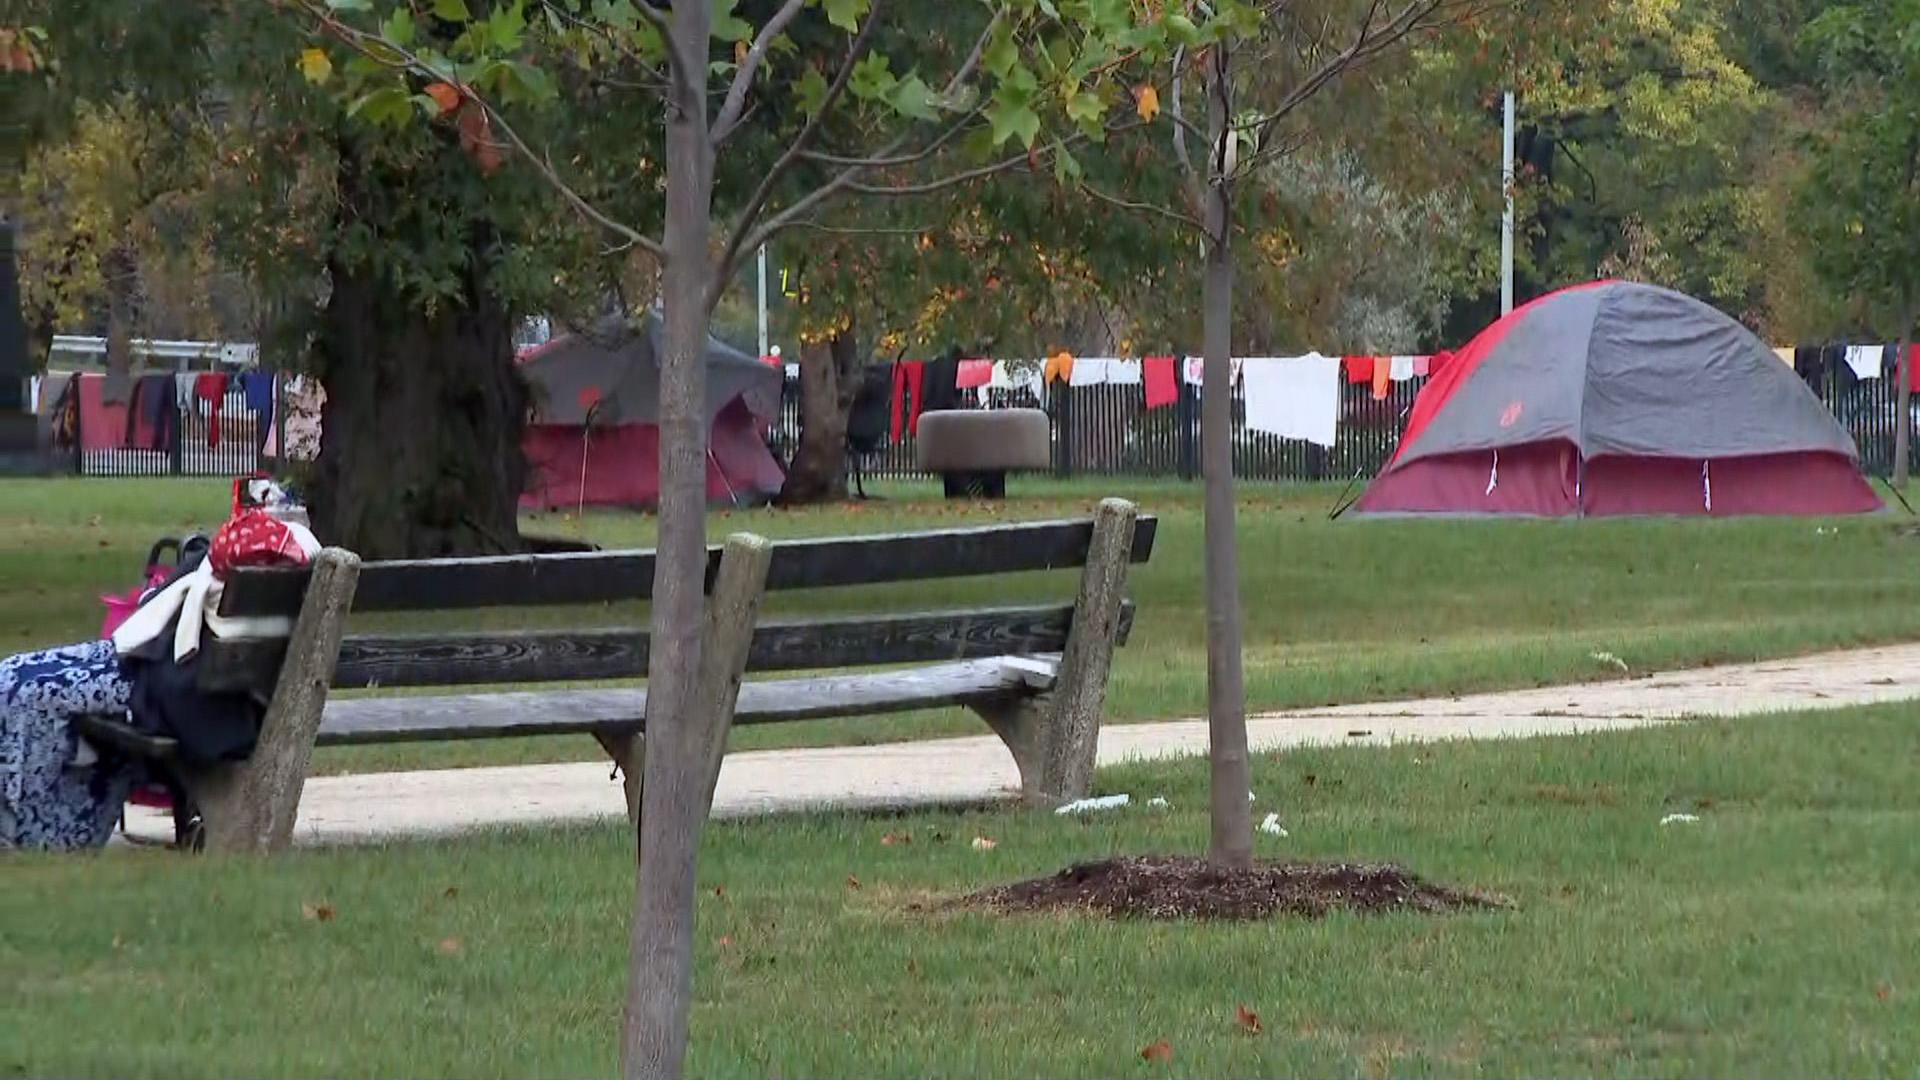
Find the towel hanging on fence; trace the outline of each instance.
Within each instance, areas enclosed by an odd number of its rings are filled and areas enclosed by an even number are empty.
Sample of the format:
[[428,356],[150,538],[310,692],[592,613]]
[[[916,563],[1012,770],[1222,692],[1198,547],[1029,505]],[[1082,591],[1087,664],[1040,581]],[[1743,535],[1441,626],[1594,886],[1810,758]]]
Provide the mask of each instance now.
[[1340,406],[1342,361],[1312,353],[1294,358],[1261,358],[1248,360],[1241,371],[1245,389],[1246,424],[1251,429],[1331,447],[1336,443]]
[[1845,353],[1845,362],[1858,380],[1878,379],[1881,373],[1883,345],[1861,346],[1847,346]]
[[1414,369],[1413,373],[1415,377],[1426,377],[1431,376],[1432,356],[1417,356],[1413,358],[1414,364]]
[[210,448],[219,446],[220,420],[229,377],[221,373],[206,373],[198,376],[195,381],[194,393],[198,399],[207,403],[208,429],[207,444]]
[[1416,361],[1420,358],[1410,355],[1397,355],[1390,358],[1390,379],[1395,382],[1403,382],[1408,381],[1416,376]]
[[1384,356],[1372,357],[1372,398],[1377,401],[1385,400],[1389,397],[1392,366],[1392,357]]
[[993,379],[995,366],[994,361],[975,359],[959,361],[956,378],[956,388],[961,390],[982,388],[988,386]]
[[1071,384],[1075,365],[1074,356],[1063,350],[1046,358],[1043,369],[1043,382],[1049,385],[1057,380]]
[[1373,357],[1355,355],[1344,357],[1342,361],[1347,382],[1351,384],[1367,384],[1373,379]]
[[1068,380],[1069,385],[1075,387],[1102,385],[1117,381],[1113,378],[1115,366],[1123,362],[1109,358],[1074,358]]
[[[1186,358],[1184,365],[1184,380],[1189,386],[1204,387],[1205,362],[1203,357],[1191,356]],[[1236,357],[1230,360],[1230,385],[1240,382],[1245,359]]]
[[923,361],[901,361],[894,366],[892,389],[891,436],[893,442],[899,443],[905,433],[917,433],[917,423],[924,403],[925,365]]
[[1148,411],[1177,403],[1179,395],[1175,358],[1168,356],[1146,357],[1143,362],[1143,374],[1145,406]]
[[1790,347],[1775,347],[1772,351],[1790,368],[1795,367],[1795,359],[1796,349]]

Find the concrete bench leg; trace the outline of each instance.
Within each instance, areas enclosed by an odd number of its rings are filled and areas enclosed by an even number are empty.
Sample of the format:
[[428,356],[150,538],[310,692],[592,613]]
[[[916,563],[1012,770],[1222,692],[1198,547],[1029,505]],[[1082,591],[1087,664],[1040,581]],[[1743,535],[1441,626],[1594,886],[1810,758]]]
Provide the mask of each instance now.
[[1113,653],[1121,624],[1137,511],[1135,505],[1120,499],[1105,499],[1098,508],[1067,644],[1061,660],[1041,745],[1041,791],[1038,798],[1029,795],[1028,802],[1052,806],[1084,797],[1090,792],[1097,755],[1098,736]]
[[637,827],[641,802],[645,752],[644,737],[637,733],[614,733],[596,732],[594,736],[612,760],[621,776],[629,823]]
[[286,656],[253,753],[244,761],[187,771],[184,781],[202,814],[207,850],[230,853],[282,851],[290,845],[298,808],[357,582],[361,562],[353,552],[328,547],[316,557],[302,608],[293,628]]

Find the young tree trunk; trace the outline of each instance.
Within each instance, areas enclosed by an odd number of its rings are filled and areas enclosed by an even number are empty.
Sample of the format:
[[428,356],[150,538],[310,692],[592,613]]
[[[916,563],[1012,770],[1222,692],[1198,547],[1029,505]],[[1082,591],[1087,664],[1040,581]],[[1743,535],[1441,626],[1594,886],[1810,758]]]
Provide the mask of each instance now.
[[1218,865],[1244,868],[1252,864],[1250,778],[1242,658],[1242,631],[1231,441],[1232,393],[1231,344],[1233,273],[1231,247],[1231,186],[1221,167],[1221,145],[1228,126],[1224,46],[1221,50],[1209,95],[1210,175],[1205,194],[1205,225],[1209,238],[1203,288],[1203,368],[1201,454],[1204,480],[1211,825],[1210,860]]
[[1892,474],[1892,482],[1896,490],[1905,493],[1909,482],[1913,419],[1912,411],[1913,397],[1912,353],[1917,313],[1915,299],[1910,290],[1905,298],[1902,338],[1899,348],[1895,370],[1898,381],[1896,400],[1895,453]]
[[[331,291],[314,347],[315,372],[326,390],[321,447],[307,490],[315,530],[326,543],[347,548],[368,559],[512,553],[521,549],[516,515],[526,476],[521,441],[527,394],[514,366],[511,314],[489,286],[483,253],[497,245],[489,224],[469,219],[465,238],[472,257],[461,271],[458,293],[428,311],[377,267],[335,258],[328,263]],[[341,221],[381,222],[409,178],[386,168],[343,139],[338,176]]]
[[708,290],[715,275],[709,256],[713,159],[705,94],[712,14],[705,2],[674,5],[671,34],[678,56],[694,58],[699,70],[675,72],[667,108],[664,303],[666,350],[661,370],[659,527],[653,595],[638,879],[634,903],[622,1048],[624,1076],[675,1080],[683,1074],[691,998],[697,852],[711,797],[705,775],[703,727],[717,718],[693,714],[704,608],[706,427],[703,415]]
[[808,348],[800,358],[801,383],[800,390],[801,435],[778,500],[783,506],[843,501],[847,498],[847,432],[850,414],[859,386],[859,360],[854,328],[850,323],[825,344]]

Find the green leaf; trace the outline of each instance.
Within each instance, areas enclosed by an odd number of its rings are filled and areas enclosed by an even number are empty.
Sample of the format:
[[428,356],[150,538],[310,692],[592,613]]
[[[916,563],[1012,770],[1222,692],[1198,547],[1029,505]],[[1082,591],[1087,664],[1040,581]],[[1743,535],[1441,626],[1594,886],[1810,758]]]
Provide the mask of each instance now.
[[1103,119],[1108,107],[1102,96],[1092,90],[1082,90],[1068,97],[1065,108],[1068,118],[1083,126],[1089,123],[1097,124]]
[[327,6],[331,11],[340,12],[354,12],[370,10],[369,0],[327,0]]
[[453,22],[466,22],[471,20],[472,16],[464,0],[434,0],[432,12],[435,17],[444,21]]
[[395,125],[412,120],[413,110],[410,106],[411,97],[402,89],[390,86],[374,90],[355,100],[347,110],[349,116],[356,117],[367,123],[377,126]]
[[501,51],[512,51],[518,48],[527,25],[522,0],[514,0],[495,9],[487,22],[488,35],[494,48]]
[[861,18],[868,12],[869,0],[823,0],[823,6],[831,24],[850,33],[858,32]]
[[712,23],[711,34],[714,39],[729,42],[751,40],[754,35],[753,26],[733,13],[739,0],[711,0]]
[[1198,28],[1190,18],[1178,12],[1173,12],[1166,15],[1163,21],[1170,39],[1181,45],[1194,45],[1200,42],[1201,36]]
[[869,101],[885,98],[892,92],[898,81],[890,70],[890,61],[886,55],[878,53],[870,53],[855,66],[848,84],[848,89],[858,100]]
[[987,71],[996,77],[1003,78],[1019,61],[1019,52],[1010,28],[1004,20],[996,29],[983,53],[982,62]]
[[1039,133],[1041,125],[1040,118],[1031,105],[1023,101],[1011,101],[996,96],[996,100],[984,111],[989,123],[992,140],[995,146],[1003,144],[1010,138],[1018,137],[1026,147],[1030,148]]
[[817,69],[809,67],[795,84],[795,96],[801,112],[810,119],[818,114],[824,104],[828,89],[828,83]]
[[937,118],[939,111],[939,101],[933,90],[917,75],[910,75],[897,83],[889,99],[890,103],[899,114],[921,120],[932,120]]
[[1067,149],[1064,144],[1055,142],[1053,149],[1054,161],[1054,175],[1057,182],[1064,186],[1077,183],[1084,173],[1083,167]]
[[401,47],[409,46],[414,40],[416,28],[411,10],[403,6],[395,9],[383,26],[382,32],[387,41]]

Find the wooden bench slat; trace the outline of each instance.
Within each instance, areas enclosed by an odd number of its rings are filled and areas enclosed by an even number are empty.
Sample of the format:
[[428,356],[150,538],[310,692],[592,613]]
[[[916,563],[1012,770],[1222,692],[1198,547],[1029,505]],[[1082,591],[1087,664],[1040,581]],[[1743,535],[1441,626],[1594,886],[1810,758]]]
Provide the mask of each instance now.
[[[648,664],[648,634],[640,629],[610,628],[587,631],[498,632],[448,635],[355,636],[344,640],[332,686],[343,688],[450,686],[643,678]],[[1073,604],[765,623],[755,629],[747,670],[763,672],[906,664],[1059,652],[1065,647],[1074,614]],[[202,654],[199,683],[204,690],[227,691],[271,686],[285,645],[283,638],[210,640]],[[1123,643],[1131,629],[1133,608],[1124,607],[1117,639]]]
[[[638,730],[642,727],[647,693],[643,687],[459,695],[413,696],[331,700],[326,707],[316,743],[322,746]],[[891,713],[924,708],[979,704],[1045,689],[1051,679],[1026,664],[1016,665],[993,659],[965,661],[903,671],[749,682],[742,685],[734,722],[738,725]]]
[[[1084,564],[1092,532],[1090,520],[1006,524],[902,534],[782,541],[775,545],[767,586],[769,590],[863,585],[1076,567]],[[655,555],[648,550],[374,562],[364,564],[354,600],[354,612],[449,610],[502,606],[566,605],[650,599]],[[225,585],[221,609],[226,616],[290,614],[298,609],[309,573],[306,569],[242,569]],[[1143,515],[1135,527],[1132,562],[1145,563],[1152,552],[1157,520]],[[719,547],[709,549],[708,584],[718,566]]]

